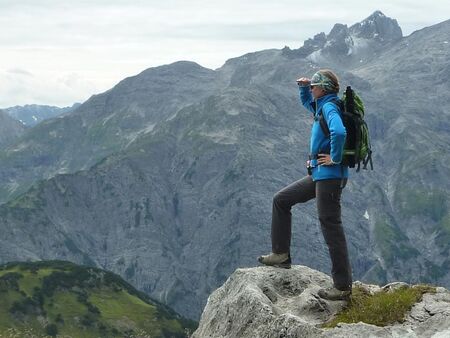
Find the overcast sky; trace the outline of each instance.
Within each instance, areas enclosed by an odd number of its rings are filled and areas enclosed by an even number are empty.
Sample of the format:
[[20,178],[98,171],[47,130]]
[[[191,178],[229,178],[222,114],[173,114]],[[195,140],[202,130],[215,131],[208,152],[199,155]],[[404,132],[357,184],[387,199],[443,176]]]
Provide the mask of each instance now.
[[126,77],[134,75],[147,68],[182,60],[190,60],[212,69],[220,67],[227,59],[258,50],[283,47],[298,48],[307,39],[322,31],[328,34],[335,23],[351,25],[364,19],[377,10],[381,10],[386,16],[397,19],[405,37],[416,30],[450,19],[450,0],[386,0],[373,2],[356,0],[328,0],[314,1],[292,0],[220,0],[162,0],[70,0],[0,0],[0,108],[34,103],[64,106],[83,101],[92,95],[107,90]]

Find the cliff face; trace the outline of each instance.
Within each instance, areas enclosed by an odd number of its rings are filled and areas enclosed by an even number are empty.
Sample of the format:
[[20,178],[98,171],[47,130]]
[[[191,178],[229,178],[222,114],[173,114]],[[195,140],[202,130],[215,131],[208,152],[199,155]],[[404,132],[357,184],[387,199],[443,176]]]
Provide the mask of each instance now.
[[[316,296],[319,288],[331,286],[332,282],[330,277],[320,272],[304,266],[295,266],[290,270],[268,267],[246,268],[237,269],[222,286],[213,292],[209,297],[197,330],[192,338],[210,337],[231,338],[238,337],[242,338],[309,337],[443,337],[450,335],[450,292],[443,288],[437,288],[436,293],[425,293],[421,301],[413,305],[412,309],[406,313],[402,323],[395,323],[382,327],[361,322],[350,324],[341,323],[336,328],[322,328],[323,324],[344,310],[347,305],[344,301],[327,301]],[[394,295],[395,290],[409,288],[403,283],[395,283],[381,287],[355,282],[354,288],[362,289],[373,295],[382,293]],[[369,307],[367,311],[376,311]]]
[[[181,62],[150,69],[123,81],[107,92],[93,97],[70,114],[42,122],[0,153],[0,199],[6,200],[34,183],[24,194],[0,206],[0,262],[15,260],[62,259],[94,265],[114,271],[138,288],[187,316],[198,319],[209,295],[238,267],[256,265],[256,257],[270,250],[270,226],[272,197],[281,188],[306,174],[304,164],[307,159],[311,117],[300,105],[295,80],[300,75],[311,75],[320,68],[331,67],[338,73],[343,88],[349,83],[363,98],[373,143],[375,170],[358,174],[353,172],[342,197],[343,217],[355,280],[383,284],[397,279],[412,283],[425,282],[450,287],[450,202],[449,198],[450,90],[450,20],[402,38],[388,27],[382,30],[375,19],[363,30],[354,28],[351,33],[367,40],[376,27],[384,47],[373,51],[371,59],[361,63],[341,62],[331,56],[319,64],[306,57],[288,50],[269,50],[247,54],[227,61],[219,70],[209,70],[190,62]],[[329,257],[318,223],[315,202],[293,207],[293,231],[291,251],[294,261],[321,271],[330,271]],[[341,36],[337,30],[330,36],[336,40]],[[343,53],[341,61],[353,58]]]

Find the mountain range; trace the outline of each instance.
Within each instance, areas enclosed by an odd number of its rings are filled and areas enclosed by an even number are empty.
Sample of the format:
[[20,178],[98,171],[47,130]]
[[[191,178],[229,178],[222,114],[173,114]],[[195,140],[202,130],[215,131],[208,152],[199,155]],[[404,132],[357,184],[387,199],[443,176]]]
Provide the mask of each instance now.
[[[229,60],[215,71],[192,62],[182,61],[148,69],[135,76],[125,79],[106,92],[92,97],[70,113],[44,121],[27,130],[12,143],[0,148],[0,230],[0,261],[58,259],[93,265],[116,272],[136,287],[188,317],[198,319],[208,296],[238,267],[254,266],[258,255],[270,251],[270,226],[273,195],[284,186],[304,176],[312,118],[300,104],[295,79],[302,75],[310,76],[320,68],[332,68],[339,76],[342,90],[350,84],[364,100],[374,153],[375,171],[352,172],[342,200],[344,225],[355,279],[375,283],[384,283],[400,279],[410,283],[427,282],[450,287],[450,219],[448,193],[449,188],[450,100],[450,20],[423,29],[403,38],[397,22],[378,11],[351,27],[337,23],[328,35],[321,32],[298,49],[271,49],[246,54]],[[328,253],[320,231],[314,202],[293,207],[292,253],[294,262],[325,272],[331,270]]]
[[3,110],[9,114],[10,116],[19,121],[24,125],[28,127],[32,127],[44,120],[61,115],[61,114],[68,113],[74,110],[82,104],[76,103],[71,106],[61,108],[53,106],[32,104],[28,105],[5,108]]

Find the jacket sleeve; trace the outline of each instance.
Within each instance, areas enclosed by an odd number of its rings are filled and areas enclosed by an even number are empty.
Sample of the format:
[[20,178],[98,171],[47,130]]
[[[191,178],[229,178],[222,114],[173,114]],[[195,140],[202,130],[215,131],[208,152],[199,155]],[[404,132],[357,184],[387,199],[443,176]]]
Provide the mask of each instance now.
[[323,107],[322,111],[330,132],[330,145],[331,149],[330,152],[331,160],[336,163],[341,163],[342,159],[346,136],[346,130],[339,112],[335,104],[331,103],[326,103]]
[[315,114],[314,103],[310,90],[310,86],[309,85],[307,86],[299,86],[299,88],[300,100],[302,104],[306,109],[314,114]]

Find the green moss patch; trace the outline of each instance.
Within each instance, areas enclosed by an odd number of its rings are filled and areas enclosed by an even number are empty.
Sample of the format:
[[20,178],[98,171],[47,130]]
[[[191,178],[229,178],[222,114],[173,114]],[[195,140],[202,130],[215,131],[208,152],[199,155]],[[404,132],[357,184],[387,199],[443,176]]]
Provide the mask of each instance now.
[[420,285],[416,286],[400,288],[392,291],[381,291],[372,295],[364,289],[360,287],[353,288],[351,299],[347,308],[330,321],[324,324],[323,327],[330,328],[336,327],[337,323],[354,323],[363,322],[369,324],[380,326],[385,326],[404,321],[405,315],[410,311],[414,304],[421,301],[424,293],[436,293],[435,288],[427,285]]

